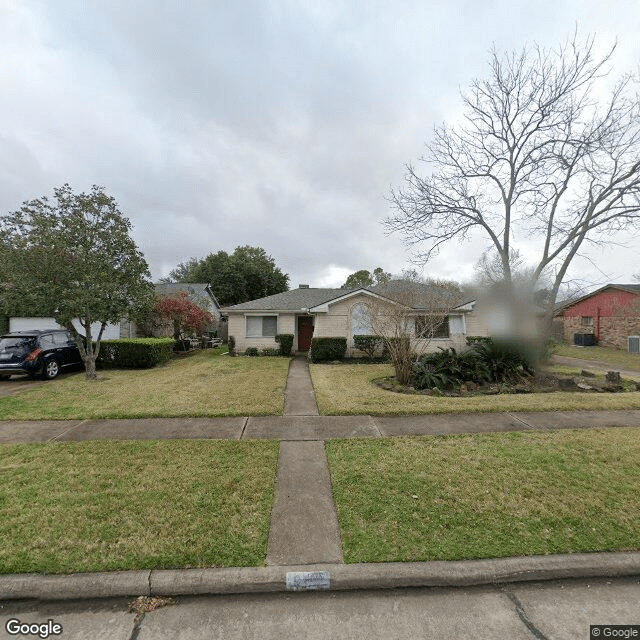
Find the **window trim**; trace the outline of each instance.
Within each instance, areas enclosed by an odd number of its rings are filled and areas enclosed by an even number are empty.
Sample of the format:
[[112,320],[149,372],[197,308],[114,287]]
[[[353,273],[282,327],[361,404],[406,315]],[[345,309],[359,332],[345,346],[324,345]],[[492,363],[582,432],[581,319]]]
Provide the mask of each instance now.
[[[414,333],[415,339],[420,340],[451,340],[451,331],[449,321],[449,314],[446,314],[436,328],[434,332],[433,336],[426,336],[418,334],[418,320],[421,318],[427,318],[427,316],[423,314],[424,315],[418,315],[414,317]],[[438,336],[437,333],[438,328],[444,325],[446,321],[446,336]]]

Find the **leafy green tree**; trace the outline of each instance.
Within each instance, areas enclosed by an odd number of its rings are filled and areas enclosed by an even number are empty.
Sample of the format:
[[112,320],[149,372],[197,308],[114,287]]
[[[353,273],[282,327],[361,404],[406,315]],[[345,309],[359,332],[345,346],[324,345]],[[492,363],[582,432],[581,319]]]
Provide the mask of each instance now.
[[[85,366],[87,379],[96,379],[95,363],[106,324],[119,322],[123,317],[134,318],[153,303],[153,290],[147,263],[129,235],[131,224],[119,211],[116,201],[95,184],[89,193],[75,194],[69,185],[54,189],[53,200],[45,197],[25,202],[20,209],[0,218],[0,229],[6,241],[3,247],[4,301],[10,308],[19,308],[24,313],[52,317],[69,331],[78,345]],[[71,321],[78,319],[86,336],[81,335]],[[97,336],[92,333],[93,322],[100,326]]]
[[377,267],[371,273],[367,270],[360,270],[350,275],[342,286],[341,288],[364,288],[375,285],[383,284],[387,282],[391,279],[391,274],[384,271],[381,267]]
[[231,255],[224,251],[213,253],[199,260],[193,258],[186,263],[182,263],[169,274],[178,282],[207,283],[211,285],[211,290],[222,305],[231,305],[287,291],[289,276],[285,274],[277,267],[273,258],[262,248],[247,246],[238,246]]

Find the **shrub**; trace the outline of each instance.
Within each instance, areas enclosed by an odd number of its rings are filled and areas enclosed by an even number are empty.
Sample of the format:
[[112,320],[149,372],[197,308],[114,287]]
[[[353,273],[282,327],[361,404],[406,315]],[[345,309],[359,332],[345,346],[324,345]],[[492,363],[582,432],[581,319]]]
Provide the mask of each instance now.
[[175,341],[170,338],[129,338],[131,339],[102,340],[100,350],[96,363],[98,368],[150,368],[171,360]]
[[233,336],[228,336],[228,341],[229,355],[230,357],[234,357],[236,356],[235,345],[235,337]]
[[318,337],[312,339],[309,354],[311,362],[316,362],[340,359],[345,356],[347,345],[347,341],[346,337]]
[[480,359],[488,369],[493,382],[517,382],[524,373],[533,374],[534,370],[531,358],[532,354],[527,352],[522,344],[504,341],[491,340],[475,344],[473,349],[478,355]]
[[9,320],[9,316],[0,314],[0,334],[4,334],[9,332],[9,328],[10,324]]
[[244,355],[254,357],[259,355],[258,349],[255,347],[250,347],[245,350]]
[[489,342],[493,341],[491,337],[483,336],[467,336],[466,339],[466,343],[468,346],[472,346],[475,344]]
[[436,387],[440,389],[449,388],[466,381],[473,381],[479,383],[490,381],[490,373],[488,368],[482,361],[478,353],[472,349],[459,353],[453,348],[448,349],[442,349],[438,352],[425,355],[414,364],[413,371],[413,383],[416,388],[421,389]]
[[366,353],[371,360],[374,357],[376,352],[383,343],[382,339],[380,337],[373,335],[354,335],[353,338],[354,345],[357,349]]
[[282,356],[288,357],[291,355],[293,344],[294,338],[294,334],[277,334],[275,337],[276,342],[280,345],[279,348],[279,354]]
[[281,356],[280,349],[276,348],[263,348],[260,353],[261,356]]

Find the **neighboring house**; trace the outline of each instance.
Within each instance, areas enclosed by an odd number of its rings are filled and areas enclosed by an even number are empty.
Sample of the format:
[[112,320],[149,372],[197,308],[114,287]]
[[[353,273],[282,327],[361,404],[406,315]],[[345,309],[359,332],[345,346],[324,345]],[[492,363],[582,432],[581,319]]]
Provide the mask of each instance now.
[[[214,319],[212,324],[206,331],[218,331],[218,337],[226,338],[226,335],[220,335],[226,333],[226,323],[222,317],[220,306],[208,283],[159,283],[154,285],[156,296],[171,297],[181,292],[186,292],[189,300],[210,312]],[[159,323],[154,321],[152,326],[139,326],[124,319],[121,324],[120,337],[133,337],[145,334],[151,334],[157,337],[173,337],[173,324],[169,321]]]
[[640,334],[640,284],[608,284],[585,296],[562,304],[556,310],[556,318],[562,320],[564,327],[563,331],[565,343],[574,344],[576,334],[593,334],[599,345],[627,350],[631,347],[634,352],[637,348],[637,338]]
[[[383,285],[354,289],[311,288],[307,285],[300,285],[298,289],[231,306],[223,310],[228,316],[228,333],[235,338],[237,351],[241,353],[250,347],[277,347],[275,339],[276,334],[294,334],[294,351],[305,351],[309,349],[312,337],[347,337],[347,355],[357,355],[353,343],[353,335],[373,333],[368,311],[373,306],[388,307],[391,314],[403,299],[403,307],[408,307],[407,328],[416,344],[420,342],[420,332],[427,314],[438,313],[440,309],[433,309],[428,301],[436,299],[432,285],[418,285],[404,281],[392,281]],[[475,301],[462,304],[455,293],[438,290],[437,297],[441,300],[446,299],[446,311],[442,312],[442,319],[427,350],[435,351],[439,347],[465,347],[467,335],[487,335],[486,329],[479,325],[474,309]],[[414,293],[417,287],[417,295],[405,296],[408,290]]]

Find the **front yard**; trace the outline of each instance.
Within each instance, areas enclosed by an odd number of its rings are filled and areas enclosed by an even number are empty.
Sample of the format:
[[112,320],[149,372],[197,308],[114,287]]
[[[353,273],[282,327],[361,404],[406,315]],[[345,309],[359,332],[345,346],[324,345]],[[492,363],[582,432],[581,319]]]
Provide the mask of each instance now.
[[144,370],[107,370],[99,372],[101,381],[86,381],[83,374],[58,379],[10,397],[0,398],[0,420],[7,420],[128,418],[163,417],[202,417],[282,414],[284,406],[284,393],[289,363],[289,359],[276,357],[246,358],[220,355],[214,350],[204,350],[188,357],[174,360],[162,366]]
[[640,392],[612,393],[588,393],[560,392],[521,395],[503,394],[489,396],[441,397],[396,393],[382,389],[372,384],[372,380],[393,375],[392,365],[350,364],[312,364],[310,368],[319,410],[322,415],[350,415],[419,414],[461,412],[540,411],[553,410],[595,410],[640,409]]
[[0,573],[42,572],[53,573],[132,569],[219,566],[261,566],[265,561],[279,447],[275,441],[179,441],[116,442],[112,441],[72,443],[0,445]]
[[333,440],[325,443],[342,537],[344,558],[347,563],[474,559],[526,555],[639,549],[640,545],[640,512],[637,501],[640,482],[640,428],[612,428],[594,431],[520,432],[495,434],[377,439]]

